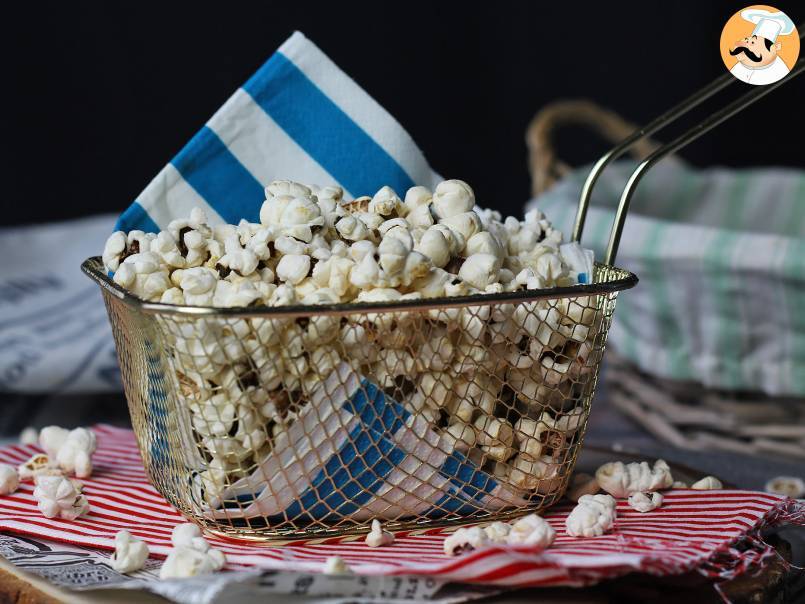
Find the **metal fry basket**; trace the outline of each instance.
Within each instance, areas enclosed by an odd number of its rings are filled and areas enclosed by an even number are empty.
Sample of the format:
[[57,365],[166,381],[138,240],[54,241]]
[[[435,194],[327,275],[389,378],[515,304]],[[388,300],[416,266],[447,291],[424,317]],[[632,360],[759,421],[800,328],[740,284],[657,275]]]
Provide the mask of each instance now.
[[546,508],[562,496],[580,450],[618,291],[635,286],[636,276],[611,266],[596,265],[592,284],[545,290],[395,303],[327,306],[215,309],[144,302],[114,284],[97,257],[86,260],[81,269],[101,286],[113,330],[132,421],[147,472],[156,488],[183,514],[213,533],[255,540],[325,537],[366,531],[372,519],[381,519],[391,531],[506,518]]

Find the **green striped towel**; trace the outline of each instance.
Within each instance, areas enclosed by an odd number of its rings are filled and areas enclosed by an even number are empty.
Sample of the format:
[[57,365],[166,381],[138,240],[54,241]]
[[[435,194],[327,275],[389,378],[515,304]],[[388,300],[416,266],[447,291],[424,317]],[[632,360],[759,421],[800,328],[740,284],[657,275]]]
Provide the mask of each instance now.
[[[805,176],[805,172],[784,168],[731,169],[725,168],[695,169],[674,157],[654,167],[637,188],[626,224],[616,264],[637,273],[640,285],[620,297],[618,311],[610,335],[610,344],[644,371],[665,378],[697,381],[706,387],[761,392],[772,395],[805,396]],[[602,257],[620,192],[634,165],[620,162],[608,167],[595,190],[583,237],[583,243]],[[528,205],[542,210],[567,234],[571,230],[580,188],[590,168],[579,169]]]

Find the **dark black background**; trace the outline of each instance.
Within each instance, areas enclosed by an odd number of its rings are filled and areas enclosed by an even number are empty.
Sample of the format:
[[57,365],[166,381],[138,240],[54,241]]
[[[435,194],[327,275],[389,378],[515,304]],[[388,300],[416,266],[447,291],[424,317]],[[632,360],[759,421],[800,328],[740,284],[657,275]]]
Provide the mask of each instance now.
[[[26,8],[3,8],[0,42],[3,220],[7,224],[42,222],[123,209],[224,101],[296,28],[302,31],[408,128],[438,172],[470,181],[484,205],[516,212],[529,193],[524,131],[532,115],[549,100],[587,97],[637,122],[645,122],[725,71],[718,52],[720,31],[728,16],[746,5],[739,2],[490,2],[486,3],[348,2],[286,2],[152,3],[27,3]],[[697,165],[803,165],[805,80],[802,76],[682,153]],[[561,137],[560,153],[573,162],[589,162],[605,147],[584,132],[570,130]],[[777,5],[797,22],[805,19],[805,4],[789,1]],[[751,87],[738,82],[719,97],[728,100]]]

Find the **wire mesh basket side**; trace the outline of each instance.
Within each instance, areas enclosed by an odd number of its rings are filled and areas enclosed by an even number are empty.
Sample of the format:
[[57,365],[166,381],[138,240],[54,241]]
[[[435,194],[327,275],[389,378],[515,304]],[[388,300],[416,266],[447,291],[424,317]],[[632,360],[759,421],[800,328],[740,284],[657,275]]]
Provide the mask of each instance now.
[[[563,494],[582,440],[617,293],[484,305],[298,317],[143,314],[105,291],[133,421],[147,469],[156,487],[184,514],[211,531],[255,539],[325,536],[366,530],[372,518],[381,518],[392,530],[502,518],[548,507]],[[597,280],[622,278],[623,272],[600,266]]]

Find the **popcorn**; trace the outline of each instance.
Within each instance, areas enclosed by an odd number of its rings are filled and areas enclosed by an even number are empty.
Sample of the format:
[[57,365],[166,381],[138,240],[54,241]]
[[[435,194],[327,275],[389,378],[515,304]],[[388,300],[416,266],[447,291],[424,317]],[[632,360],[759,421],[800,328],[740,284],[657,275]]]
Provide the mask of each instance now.
[[208,306],[212,305],[215,292],[218,280],[218,274],[211,269],[204,267],[197,267],[175,271],[172,280],[177,283],[181,291],[183,302],[189,305],[202,306]]
[[480,231],[468,238],[465,249],[467,256],[471,256],[475,254],[488,254],[494,256],[501,265],[505,259],[503,250],[497,239],[489,231]]
[[37,476],[42,475],[54,475],[61,476],[63,474],[54,461],[47,455],[38,454],[31,457],[29,460],[18,466],[17,470],[20,480],[28,480],[33,479]]
[[479,289],[483,289],[497,280],[499,271],[498,260],[494,255],[483,253],[478,253],[467,258],[462,265],[459,271],[459,277],[467,283]]
[[535,548],[537,552],[546,549],[552,544],[555,538],[555,531],[551,525],[543,518],[535,514],[530,514],[521,518],[514,522],[507,537],[507,543],[511,545],[524,546],[529,546]]
[[600,467],[596,473],[596,478],[602,489],[616,498],[623,499],[636,492],[651,492],[670,487],[673,482],[669,466],[662,460],[657,460],[652,470],[646,462],[635,462],[627,464],[620,462],[611,462]]
[[613,527],[616,517],[616,501],[611,495],[583,495],[579,500],[577,505],[571,512],[566,520],[566,530],[569,535],[575,537],[592,537],[602,535]]
[[247,276],[253,273],[257,268],[259,260],[256,255],[251,249],[243,248],[237,236],[231,236],[224,241],[225,253],[218,261],[217,265],[234,272],[242,276]]
[[340,236],[345,239],[351,241],[361,241],[373,238],[372,232],[366,224],[358,218],[352,215],[348,215],[338,219],[335,224],[335,228]]
[[260,298],[260,293],[250,281],[246,280],[241,280],[236,282],[226,281],[218,281],[213,296],[213,305],[217,307],[248,307]]
[[84,428],[76,428],[70,432],[58,450],[56,460],[60,468],[67,473],[73,473],[79,478],[88,478],[92,472],[91,456],[96,450],[96,436],[91,430]]
[[628,505],[639,512],[643,513],[651,511],[661,506],[663,501],[663,495],[658,492],[645,493],[637,492],[628,496]]
[[[434,212],[438,218],[443,219],[471,211],[475,204],[475,198],[474,193],[470,186],[464,181],[454,179],[445,181],[437,185],[432,197],[433,206]],[[419,192],[414,195],[422,195]]]
[[690,486],[691,489],[698,490],[716,490],[723,489],[723,485],[720,480],[712,476],[707,476],[695,482]]
[[210,549],[206,552],[186,547],[179,547],[170,551],[160,570],[160,579],[186,578],[215,572],[223,568],[225,561],[225,555],[220,550]]
[[426,229],[434,224],[434,218],[431,211],[430,205],[419,205],[413,209],[407,214],[406,219],[409,226],[413,228],[421,228]]
[[70,431],[57,426],[47,426],[40,431],[39,436],[39,444],[46,453],[48,457],[55,459],[60,449],[69,435]]
[[445,434],[449,439],[454,449],[465,454],[471,448],[475,446],[477,441],[476,435],[476,431],[473,427],[462,421],[458,421],[449,425]]
[[80,485],[63,476],[40,475],[35,478],[35,487],[33,495],[39,509],[46,518],[59,518],[67,520],[73,520],[87,513],[90,507],[86,498],[81,492]]
[[13,467],[7,464],[0,464],[0,495],[8,495],[16,492],[19,486],[19,476],[17,470]]
[[406,193],[404,201],[410,213],[421,207],[428,207],[432,201],[433,195],[430,190],[423,186],[416,186],[409,189]]
[[489,544],[489,539],[486,532],[481,527],[474,527],[468,528],[462,527],[457,530],[446,538],[443,545],[445,554],[449,556],[453,556],[478,549]]
[[439,224],[450,228],[455,233],[459,233],[465,242],[477,233],[481,231],[482,225],[479,217],[475,212],[470,211],[440,219]]
[[764,488],[766,492],[785,496],[797,499],[805,496],[805,483],[800,477],[782,476],[778,476],[767,482]]
[[489,415],[482,415],[476,420],[474,425],[478,432],[478,442],[481,446],[481,448],[488,457],[497,461],[506,461],[514,452],[512,447],[514,440],[514,433],[510,424],[505,421]]
[[438,268],[443,268],[450,261],[451,255],[450,245],[442,230],[434,228],[428,228],[424,233],[414,249],[419,252],[430,258],[434,266]]
[[391,187],[384,186],[373,196],[369,205],[369,211],[383,216],[404,216],[409,211]]
[[[200,438],[199,453],[217,463],[192,478],[203,500],[221,491],[240,461],[254,462],[292,422],[326,375],[344,361],[384,388],[398,388],[404,407],[432,424],[442,442],[477,460],[488,459],[499,477],[519,489],[544,491],[559,483],[557,458],[587,416],[582,406],[568,404],[595,363],[591,356],[600,314],[588,297],[503,305],[429,309],[428,313],[374,312],[346,317],[324,314],[305,317],[202,318],[171,323],[167,343],[194,430]],[[591,256],[576,244],[562,244],[561,236],[540,212],[529,212],[524,221],[475,206],[475,195],[467,183],[454,179],[439,184],[433,193],[424,187],[411,187],[403,200],[388,186],[371,196],[344,201],[342,189],[277,180],[267,186],[258,221],[210,227],[202,210],[194,209],[189,218],[172,221],[162,233],[114,233],[105,244],[104,261],[115,282],[143,298],[170,304],[220,308],[386,302],[501,293],[575,283],[592,270]],[[53,453],[27,475],[62,472],[50,463],[58,461],[60,433],[51,433]],[[83,466],[84,458],[73,445],[66,466]],[[557,412],[541,413],[547,404]]]
[[167,269],[161,268],[162,260],[156,255],[149,251],[128,256],[118,268],[113,277],[114,282],[147,300],[158,300],[163,292],[171,286]]
[[282,257],[276,268],[276,275],[282,281],[295,285],[299,284],[306,277],[310,271],[311,261],[309,256],[301,254],[287,254]]
[[39,432],[34,428],[29,426],[23,429],[19,436],[19,445],[28,445],[37,444],[39,439]]
[[204,538],[199,527],[191,523],[183,523],[174,527],[171,534],[171,542],[175,549],[183,547],[205,552],[211,548]]
[[120,573],[127,574],[142,569],[149,555],[149,550],[146,543],[134,537],[126,530],[121,530],[115,536],[115,551],[110,560],[113,569]]
[[351,575],[352,573],[347,564],[338,556],[331,556],[326,559],[323,570],[324,574],[337,576],[340,575]]
[[500,543],[498,544],[506,543],[512,528],[512,526],[504,522],[496,521],[485,527],[484,530],[488,539],[492,543]]
[[387,531],[383,530],[379,521],[375,519],[371,524],[371,530],[367,535],[364,542],[370,547],[378,547],[387,545],[391,545],[394,541],[394,535]]
[[116,271],[118,268],[123,255],[127,247],[127,238],[125,233],[121,231],[116,231],[108,238],[105,244],[102,256],[103,264],[107,271]]
[[537,459],[533,459],[530,455],[521,453],[510,462],[509,479],[512,485],[522,489],[531,490],[537,489],[550,491],[554,485],[554,480],[558,471],[558,466],[550,455],[542,455]]

